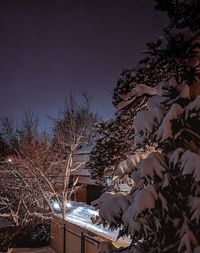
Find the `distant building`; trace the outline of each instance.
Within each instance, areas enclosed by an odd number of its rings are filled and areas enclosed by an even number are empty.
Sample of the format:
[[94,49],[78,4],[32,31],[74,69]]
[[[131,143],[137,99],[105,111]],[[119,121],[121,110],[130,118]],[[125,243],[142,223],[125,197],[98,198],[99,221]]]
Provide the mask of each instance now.
[[72,172],[73,182],[77,182],[78,189],[74,191],[73,198],[73,200],[79,202],[83,202],[87,204],[89,204],[94,200],[98,198],[102,194],[102,190],[105,188],[102,186],[96,185],[95,181],[90,178],[90,173],[88,169],[84,168],[83,168],[76,171]]

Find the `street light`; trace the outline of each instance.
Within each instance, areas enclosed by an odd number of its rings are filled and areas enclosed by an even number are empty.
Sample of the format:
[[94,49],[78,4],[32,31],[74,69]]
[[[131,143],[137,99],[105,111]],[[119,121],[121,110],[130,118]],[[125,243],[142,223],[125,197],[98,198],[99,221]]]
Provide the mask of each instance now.
[[9,157],[5,160],[9,163],[12,163],[13,161],[13,159]]

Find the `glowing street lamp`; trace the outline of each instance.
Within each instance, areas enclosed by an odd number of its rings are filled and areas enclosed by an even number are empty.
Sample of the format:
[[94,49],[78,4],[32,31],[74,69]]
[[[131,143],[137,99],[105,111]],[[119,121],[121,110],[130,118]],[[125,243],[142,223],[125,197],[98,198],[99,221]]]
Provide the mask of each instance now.
[[8,159],[7,157],[7,162],[10,163],[14,162],[13,161],[13,159],[9,157]]

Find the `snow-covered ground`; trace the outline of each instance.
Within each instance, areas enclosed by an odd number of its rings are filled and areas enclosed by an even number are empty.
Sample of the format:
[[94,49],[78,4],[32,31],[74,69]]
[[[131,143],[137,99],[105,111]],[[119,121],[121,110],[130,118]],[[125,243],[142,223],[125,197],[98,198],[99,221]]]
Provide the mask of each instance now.
[[[73,202],[69,202],[67,206],[68,206],[67,217],[67,221],[74,224],[78,226],[86,229],[96,234],[106,238],[112,241],[116,241],[118,233],[118,231],[111,231],[101,225],[92,224],[91,217],[94,216],[98,215],[98,210],[96,210],[91,206],[87,205],[83,203]],[[125,247],[129,245],[130,244],[130,240],[128,238],[124,238],[124,239],[121,238],[116,242],[120,245]]]
[[12,251],[12,253],[56,253],[51,247],[47,246],[48,247],[33,248],[14,248]]

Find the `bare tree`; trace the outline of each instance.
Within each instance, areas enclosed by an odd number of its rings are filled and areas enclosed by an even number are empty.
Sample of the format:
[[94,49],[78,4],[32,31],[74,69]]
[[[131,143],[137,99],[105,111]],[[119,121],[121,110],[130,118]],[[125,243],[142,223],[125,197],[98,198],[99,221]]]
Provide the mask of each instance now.
[[45,134],[38,134],[37,129],[37,120],[33,114],[25,114],[25,117],[22,119],[20,127],[15,125],[7,119],[3,120],[1,135],[4,141],[9,148],[10,152],[9,156],[1,162],[0,171],[1,175],[0,180],[1,189],[0,190],[0,216],[7,216],[11,218],[13,222],[17,225],[27,222],[31,219],[36,216],[40,218],[49,218],[51,214],[52,208],[50,204],[50,199],[49,188],[54,194],[53,185],[49,177],[51,177],[52,173],[50,169],[52,166],[52,161],[56,160],[55,152],[52,151],[51,144]]
[[54,125],[53,132],[54,136],[53,140],[55,145],[56,150],[58,151],[60,156],[65,162],[63,172],[62,170],[63,176],[62,199],[62,214],[64,219],[66,216],[66,205],[69,194],[69,181],[71,173],[85,165],[86,161],[81,161],[77,158],[80,154],[84,154],[88,152],[88,148],[92,145],[92,141],[94,140],[94,124],[98,121],[98,116],[91,111],[91,98],[87,95],[83,94],[83,102],[81,105],[76,102],[73,96],[70,96],[70,100],[66,100],[65,107],[61,110],[60,114],[60,118],[54,121]]
[[[20,124],[16,125],[11,121],[6,119],[2,122],[1,133],[1,137],[10,148],[10,155],[3,161],[1,161],[0,172],[2,176],[0,178],[0,216],[9,216],[16,225],[30,221],[34,217],[38,217],[44,219],[48,219],[52,217],[53,211],[52,200],[56,201],[60,208],[62,213],[62,217],[66,219],[66,206],[68,198],[72,193],[77,182],[69,189],[70,178],[71,172],[76,170],[84,166],[85,162],[78,159],[79,155],[88,151],[88,147],[92,144],[93,136],[93,127],[98,118],[91,110],[90,98],[84,94],[83,99],[83,103],[79,105],[72,96],[66,101],[65,106],[60,112],[60,116],[53,121],[53,127],[52,131],[53,135],[49,138],[45,133],[39,133],[38,128],[38,119],[31,113],[26,113]],[[61,185],[57,186],[60,181]]]

